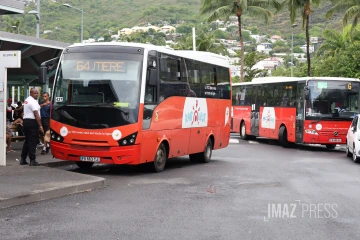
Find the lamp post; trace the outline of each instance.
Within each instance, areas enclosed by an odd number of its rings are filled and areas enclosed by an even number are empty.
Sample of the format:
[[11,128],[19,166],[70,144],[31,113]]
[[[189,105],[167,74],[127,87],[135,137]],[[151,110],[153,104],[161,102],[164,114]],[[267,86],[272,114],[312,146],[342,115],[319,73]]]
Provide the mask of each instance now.
[[292,27],[292,39],[291,54],[291,77],[293,77],[293,64],[294,66],[293,61],[293,35],[294,29],[297,25],[298,24],[293,24]]
[[36,17],[37,22],[36,37],[39,38],[40,26],[40,15],[38,11],[32,10],[27,13],[29,14],[34,14]]
[[81,22],[81,43],[83,43],[83,19],[84,15],[83,6],[83,0],[82,3],[82,9],[77,8],[72,6],[69,4],[63,4],[63,6],[70,8],[76,9],[77,10],[81,12],[82,13]]

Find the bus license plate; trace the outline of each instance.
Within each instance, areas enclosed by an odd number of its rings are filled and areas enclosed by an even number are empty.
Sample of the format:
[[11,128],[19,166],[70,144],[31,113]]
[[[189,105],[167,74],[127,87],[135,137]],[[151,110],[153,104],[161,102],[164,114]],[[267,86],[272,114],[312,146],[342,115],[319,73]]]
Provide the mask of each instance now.
[[341,139],[331,139],[328,141],[333,142],[341,142]]
[[81,156],[80,159],[80,161],[84,161],[95,162],[100,162],[100,157],[93,157]]

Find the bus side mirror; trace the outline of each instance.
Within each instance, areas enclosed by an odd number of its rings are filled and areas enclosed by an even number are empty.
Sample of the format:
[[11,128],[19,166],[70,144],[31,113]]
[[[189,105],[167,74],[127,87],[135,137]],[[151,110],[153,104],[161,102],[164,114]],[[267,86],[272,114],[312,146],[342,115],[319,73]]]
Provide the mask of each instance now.
[[45,84],[47,79],[47,67],[43,66],[40,66],[39,69],[39,82],[43,84]]
[[304,90],[304,99],[306,100],[310,100],[310,89],[307,87],[305,87]]
[[148,72],[147,85],[156,87],[157,85],[157,78],[158,80],[157,73],[157,69],[155,68],[148,68]]
[[39,68],[39,79],[40,83],[41,83],[45,84],[47,79],[47,75],[48,67],[53,68],[54,66],[56,67],[59,61],[59,57],[57,57],[52,59],[51,59],[47,61],[43,62]]

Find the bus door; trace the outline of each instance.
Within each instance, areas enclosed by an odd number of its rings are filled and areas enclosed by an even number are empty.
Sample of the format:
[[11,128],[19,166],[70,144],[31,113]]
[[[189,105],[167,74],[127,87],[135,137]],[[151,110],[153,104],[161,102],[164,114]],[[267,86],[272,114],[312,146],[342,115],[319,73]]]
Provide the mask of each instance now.
[[305,100],[303,95],[304,93],[305,81],[303,82],[298,82],[297,87],[296,106],[296,127],[295,125],[296,133],[296,137],[295,142],[298,143],[303,143],[304,125],[305,114],[304,105]]
[[259,136],[259,108],[260,108],[258,99],[261,95],[261,87],[259,86],[254,85],[252,89],[253,93],[253,99],[251,113],[251,117],[250,121],[251,129],[250,128],[251,134],[249,135],[255,136]]

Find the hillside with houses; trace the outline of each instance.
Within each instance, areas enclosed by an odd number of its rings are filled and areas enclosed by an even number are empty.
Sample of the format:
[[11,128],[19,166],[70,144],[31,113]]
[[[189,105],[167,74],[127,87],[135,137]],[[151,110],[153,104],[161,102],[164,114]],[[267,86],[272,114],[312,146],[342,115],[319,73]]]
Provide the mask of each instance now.
[[[171,24],[166,21],[162,21],[157,25],[145,22],[132,27],[127,27],[120,29],[116,32],[110,31],[107,36],[95,39],[91,37],[83,42],[89,43],[101,41],[113,41],[111,42],[126,41],[149,43],[154,44],[153,39],[161,39],[161,41],[156,41],[157,45],[161,45],[168,48],[179,49],[179,45],[183,45],[184,37],[191,35],[189,28],[183,21],[175,24]],[[268,75],[271,75],[272,71],[280,67],[291,65],[290,57],[291,55],[291,39],[278,35],[260,34],[258,30],[254,32],[245,28],[243,31],[246,41],[244,41],[245,47],[245,55],[249,51],[255,51],[262,54],[266,54],[268,57],[257,62],[252,68],[262,70]],[[226,50],[225,55],[224,53],[213,51],[217,53],[228,56],[230,60],[232,77],[240,76],[240,61],[239,52],[241,49],[240,44],[236,30],[237,23],[235,18],[226,23],[219,20],[209,24],[208,28],[200,29],[196,29],[196,35],[201,32],[207,31],[209,35],[214,37],[214,41],[216,45],[220,46]],[[306,60],[306,49],[305,40],[297,35],[297,39],[294,43],[294,64],[299,63],[304,63]],[[314,53],[315,49],[319,43],[318,37],[311,37],[310,53]],[[188,45],[187,49],[191,50],[193,45]],[[225,38],[221,38],[221,32],[223,34]],[[217,32],[216,35],[211,33]],[[234,35],[234,38],[229,37]]]

